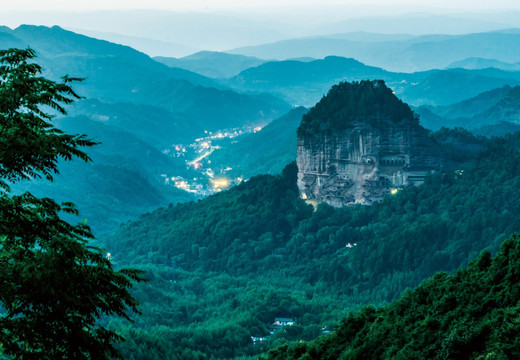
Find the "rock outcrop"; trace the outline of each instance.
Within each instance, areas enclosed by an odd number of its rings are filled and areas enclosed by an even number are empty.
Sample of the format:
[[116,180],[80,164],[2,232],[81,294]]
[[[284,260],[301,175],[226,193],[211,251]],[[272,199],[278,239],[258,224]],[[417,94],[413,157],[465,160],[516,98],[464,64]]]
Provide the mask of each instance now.
[[382,81],[363,81],[359,83],[342,83],[333,87],[329,93],[304,117],[298,131],[297,153],[298,183],[302,198],[312,201],[324,202],[337,207],[352,204],[370,204],[381,201],[387,194],[395,192],[404,186],[422,184],[427,176],[441,167],[442,162],[439,147],[429,135],[428,131],[419,125],[418,120],[408,106],[395,97]]

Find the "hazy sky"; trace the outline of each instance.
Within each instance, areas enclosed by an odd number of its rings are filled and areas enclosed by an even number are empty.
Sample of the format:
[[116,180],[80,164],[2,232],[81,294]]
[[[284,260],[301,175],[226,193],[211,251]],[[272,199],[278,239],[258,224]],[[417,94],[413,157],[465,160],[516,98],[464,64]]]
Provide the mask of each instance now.
[[[389,34],[461,34],[513,28],[520,28],[520,0],[282,0],[29,0],[0,0],[0,24],[15,28],[22,24],[29,24],[50,26],[57,25],[72,31],[130,46],[154,56],[184,56],[200,50],[227,50],[244,46],[269,43],[297,37],[362,31]],[[139,11],[120,11],[135,9]]]
[[339,6],[378,4],[386,6],[404,6],[423,7],[472,10],[483,9],[520,9],[520,1],[516,0],[420,0],[398,0],[390,1],[374,0],[368,2],[365,0],[256,0],[164,0],[45,0],[1,0],[1,11],[20,10],[89,10],[112,9],[140,9],[144,8],[178,10],[243,10],[256,7],[261,8],[278,6],[341,5]]

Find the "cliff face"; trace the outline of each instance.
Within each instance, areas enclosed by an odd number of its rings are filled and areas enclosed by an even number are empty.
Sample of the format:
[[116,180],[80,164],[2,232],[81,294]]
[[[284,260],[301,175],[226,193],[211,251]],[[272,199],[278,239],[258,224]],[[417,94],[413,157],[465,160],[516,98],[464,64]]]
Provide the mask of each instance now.
[[[377,113],[377,121],[363,121],[359,118],[349,123],[347,128],[335,129],[328,126],[318,126],[324,130],[311,132],[299,129],[297,147],[298,183],[302,198],[313,201],[324,202],[337,207],[355,203],[370,204],[380,201],[389,193],[397,191],[401,187],[412,184],[417,185],[422,183],[426,176],[439,169],[442,162],[438,146],[429,136],[428,131],[421,127],[410,111],[411,117],[405,121],[392,122],[387,119],[384,113]],[[304,123],[311,121],[304,118]]]

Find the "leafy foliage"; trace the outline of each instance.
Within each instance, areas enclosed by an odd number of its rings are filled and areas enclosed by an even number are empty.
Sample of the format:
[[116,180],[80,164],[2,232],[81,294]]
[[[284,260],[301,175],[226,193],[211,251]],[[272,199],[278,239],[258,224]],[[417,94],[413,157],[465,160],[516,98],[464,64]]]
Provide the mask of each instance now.
[[99,319],[107,315],[117,315],[129,320],[128,311],[137,311],[138,302],[128,293],[133,281],[141,281],[140,271],[130,269],[114,270],[110,261],[100,249],[90,246],[88,242],[94,238],[86,224],[71,225],[60,218],[60,213],[77,214],[74,204],[68,202],[60,204],[49,198],[38,198],[27,192],[22,195],[11,195],[8,184],[24,179],[43,176],[50,180],[57,171],[58,158],[69,160],[76,156],[88,162],[88,156],[77,147],[95,145],[83,135],[69,135],[54,127],[50,122],[54,116],[47,109],[64,114],[66,105],[78,97],[67,83],[75,80],[65,77],[61,85],[40,76],[41,68],[30,61],[36,56],[33,50],[8,49],[0,52],[0,99],[1,142],[0,161],[0,262],[0,354],[17,359],[89,358],[104,359],[121,356],[112,343],[123,339],[117,333],[101,325]]
[[8,188],[6,181],[16,181],[33,177],[39,177],[42,173],[47,179],[52,180],[52,174],[57,172],[57,161],[59,157],[70,160],[74,155],[88,162],[88,156],[77,147],[95,145],[84,135],[73,135],[65,134],[48,122],[54,116],[43,111],[42,106],[46,106],[64,115],[66,111],[61,104],[69,104],[79,97],[67,83],[78,79],[65,77],[63,83],[59,84],[37,75],[41,72],[41,67],[35,63],[30,63],[26,60],[36,57],[34,50],[29,49],[24,52],[14,49],[0,51],[2,66],[0,66],[0,121],[1,125],[0,134],[0,141],[2,145],[0,152],[1,163],[0,168],[1,187]]

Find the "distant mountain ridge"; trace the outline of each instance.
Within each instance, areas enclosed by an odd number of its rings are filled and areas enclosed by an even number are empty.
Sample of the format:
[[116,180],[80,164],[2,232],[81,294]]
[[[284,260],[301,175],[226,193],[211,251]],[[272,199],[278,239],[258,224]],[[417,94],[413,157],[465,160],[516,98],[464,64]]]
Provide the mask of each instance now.
[[[437,107],[420,107],[416,109],[425,125],[430,128],[437,129],[443,126],[448,127],[463,127],[479,133],[488,136],[501,134],[514,131],[520,124],[520,86],[511,87],[506,86],[501,88],[495,89],[481,94],[476,97],[449,106]],[[501,130],[498,133],[492,130],[493,125],[500,125]],[[482,127],[486,127],[486,133],[478,129]],[[506,124],[510,124],[507,128]]]
[[247,69],[230,79],[221,82],[240,91],[263,92],[268,92],[272,93],[296,106],[313,106],[331,86],[342,80],[360,80],[370,78],[384,78],[387,72],[382,69],[365,65],[355,59],[332,56],[328,56],[322,59],[307,61],[290,60],[266,62],[256,67]]
[[433,70],[411,73],[390,72],[378,67],[368,66],[355,59],[336,56],[328,56],[323,59],[313,60],[304,62],[293,60],[273,61],[245,70],[231,79],[222,80],[221,83],[243,92],[259,93],[266,92],[272,93],[293,105],[313,106],[328,90],[332,86],[341,81],[354,81],[383,79],[402,100],[414,106],[427,105],[447,105],[470,98],[486,91],[508,85],[512,86],[520,85],[520,72],[505,71],[497,69],[470,70],[462,69]]
[[49,76],[57,79],[65,74],[78,77],[87,77],[83,83],[76,85],[76,89],[84,96],[106,102],[117,102],[141,104],[162,107],[174,114],[181,114],[200,124],[199,126],[209,130],[217,130],[222,127],[235,126],[246,123],[266,123],[288,109],[287,105],[275,98],[242,95],[228,90],[211,79],[187,70],[168,67],[129,47],[91,38],[55,27],[50,28],[24,25],[14,30],[4,29],[7,33],[17,38],[26,46],[33,46],[40,56],[39,61]]
[[131,36],[108,32],[103,32],[79,29],[70,27],[66,27],[68,30],[91,37],[104,40],[123,45],[129,46],[150,56],[157,56],[161,55],[166,56],[186,56],[195,52],[199,50],[198,49],[184,45],[168,41],[156,40],[157,39],[135,36]]
[[520,71],[520,62],[513,63],[509,63],[491,59],[480,58],[476,57],[472,57],[454,62],[447,67],[450,68],[462,68],[472,70],[476,69],[495,68],[502,70],[511,71]]
[[254,57],[230,54],[222,52],[202,51],[191,55],[180,58],[154,57],[155,60],[168,66],[181,68],[195,72],[211,78],[228,78],[236,75],[247,68],[258,66],[267,61]]
[[391,71],[405,72],[422,71],[436,68],[440,69],[450,66],[453,62],[472,57],[478,57],[494,59],[504,62],[513,63],[520,61],[520,55],[517,50],[520,46],[520,35],[518,31],[508,30],[460,35],[426,35],[389,41],[362,41],[364,38],[332,36],[297,38],[262,45],[239,48],[227,51],[231,53],[267,58],[284,59],[309,56],[307,57],[321,58],[332,55],[354,58],[364,63]]
[[495,105],[473,118],[471,124],[472,127],[479,127],[490,124],[490,119],[494,123],[507,122],[516,124],[520,124],[520,86],[515,86]]

